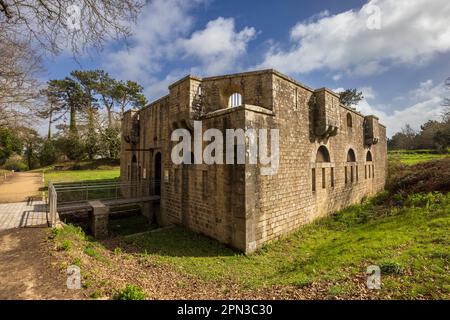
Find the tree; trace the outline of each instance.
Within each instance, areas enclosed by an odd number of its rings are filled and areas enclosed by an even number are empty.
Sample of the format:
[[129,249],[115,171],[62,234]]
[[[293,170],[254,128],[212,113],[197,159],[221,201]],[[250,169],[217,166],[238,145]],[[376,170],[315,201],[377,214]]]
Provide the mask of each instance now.
[[393,149],[415,149],[416,147],[416,143],[415,141],[417,134],[411,127],[409,124],[407,124],[402,128],[401,132],[394,134],[388,143],[390,148]]
[[421,126],[421,130],[420,131],[417,135],[415,144],[417,148],[426,149],[432,149],[436,147],[436,142],[434,138],[436,132],[440,130],[442,126],[442,124],[438,121],[432,120],[430,120]]
[[18,135],[13,132],[13,131],[6,127],[0,127],[0,165],[3,165],[8,158],[14,153],[21,154],[23,146],[22,142]]
[[106,128],[101,135],[101,144],[100,153],[103,158],[115,159],[119,159],[120,153],[121,140],[120,133],[120,128]]
[[54,142],[56,148],[59,153],[66,156],[70,160],[82,160],[85,156],[85,150],[83,145],[79,138],[69,133],[66,133],[59,136],[57,136]]
[[364,98],[361,91],[357,91],[356,87],[353,89],[347,89],[344,91],[339,93],[339,95],[340,103],[348,107],[353,106],[351,105],[356,105]]
[[115,88],[117,81],[111,78],[108,73],[102,70],[94,70],[97,74],[96,83],[94,84],[94,88],[96,92],[100,97],[98,99],[102,101],[103,107],[107,110],[108,127],[112,127],[113,123],[113,118],[114,102],[115,104],[114,98],[114,94]]
[[91,98],[82,89],[81,85],[68,76],[64,79],[60,80],[51,80],[48,82],[47,93],[49,97],[58,105],[52,110],[56,111],[63,112],[64,116],[67,112],[70,114],[69,123],[70,134],[77,135],[77,112],[84,110],[89,107],[91,103]]
[[34,129],[26,128],[21,128],[20,133],[24,142],[24,149],[25,147],[24,153],[25,159],[29,170],[31,170],[38,166],[39,162],[37,152],[42,141],[39,135]]
[[145,0],[31,0],[27,1],[19,0],[0,0],[0,28],[5,38],[12,39],[20,39],[34,44],[42,50],[56,55],[68,47],[76,55],[92,47],[99,50],[107,40],[123,38],[130,34],[130,23],[135,22],[138,14],[145,4]]
[[54,164],[57,160],[57,151],[53,141],[50,139],[46,139],[41,145],[38,151],[38,156],[39,162],[41,166],[46,166]]
[[450,146],[450,131],[449,127],[447,127],[442,130],[437,131],[435,135],[434,136],[434,140],[438,146],[438,150],[439,150],[443,153],[447,153]]
[[11,122],[23,124],[32,122],[34,111],[37,105],[37,100],[39,96],[39,82],[35,79],[41,70],[41,62],[34,52],[26,42],[16,41],[10,41],[4,38],[3,29],[0,33],[0,126],[11,125]]
[[116,100],[119,107],[120,113],[119,112],[121,119],[127,107],[134,108],[140,108],[144,106],[147,102],[146,98],[142,93],[143,87],[133,81],[129,81],[123,82],[121,81],[116,84],[114,88],[113,95],[114,99]]

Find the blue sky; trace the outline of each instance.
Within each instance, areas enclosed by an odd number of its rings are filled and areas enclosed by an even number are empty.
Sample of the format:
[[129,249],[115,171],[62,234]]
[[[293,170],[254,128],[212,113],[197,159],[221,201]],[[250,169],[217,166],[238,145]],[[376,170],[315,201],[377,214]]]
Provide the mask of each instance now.
[[45,60],[47,71],[46,78],[62,78],[74,69],[104,69],[116,78],[135,80],[144,86],[147,99],[153,100],[166,93],[169,84],[189,73],[200,76],[224,74],[262,68],[274,68],[295,78],[306,85],[316,88],[325,86],[335,90],[355,87],[361,89],[366,97],[357,108],[364,113],[374,113],[387,125],[389,134],[396,132],[407,122],[416,128],[428,119],[438,119],[442,111],[442,99],[447,93],[443,85],[446,78],[450,77],[450,2],[446,0],[424,1],[387,0],[357,1],[302,1],[286,0],[282,1],[230,0],[152,0],[141,13],[137,25],[132,26],[133,36],[127,41],[128,47],[122,42],[109,42],[102,52],[91,52],[76,63],[68,54]]

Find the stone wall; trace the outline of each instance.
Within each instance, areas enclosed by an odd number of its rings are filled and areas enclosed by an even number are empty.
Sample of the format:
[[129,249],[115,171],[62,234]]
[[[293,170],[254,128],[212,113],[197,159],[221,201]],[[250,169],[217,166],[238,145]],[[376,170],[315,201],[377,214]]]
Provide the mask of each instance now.
[[[250,252],[314,219],[343,208],[383,189],[386,175],[386,130],[373,115],[365,117],[352,109],[340,105],[336,94],[327,89],[314,90],[273,70],[266,70],[240,74],[200,79],[188,76],[171,85],[169,95],[151,104],[138,113],[130,112],[124,116],[124,136],[129,134],[131,123],[139,115],[139,141],[135,146],[122,137],[121,180],[150,179],[156,177],[155,157],[159,152],[162,158],[161,173],[161,224],[180,224],[244,251]],[[193,132],[193,120],[202,120],[203,132],[209,128],[216,128],[221,130],[238,128],[279,129],[280,139],[280,162],[277,174],[265,176],[260,174],[261,165],[220,165],[192,164],[174,165],[171,160],[171,151],[176,142],[171,141],[171,132],[178,127]],[[234,93],[242,94],[242,106],[228,109],[228,97]],[[329,163],[315,157],[320,146],[328,151]],[[129,173],[134,155],[137,161],[135,168],[139,174],[133,176]],[[347,162],[350,148],[354,151],[355,161]],[[372,162],[366,162],[368,150],[371,154]],[[142,151],[128,151],[134,148]]]

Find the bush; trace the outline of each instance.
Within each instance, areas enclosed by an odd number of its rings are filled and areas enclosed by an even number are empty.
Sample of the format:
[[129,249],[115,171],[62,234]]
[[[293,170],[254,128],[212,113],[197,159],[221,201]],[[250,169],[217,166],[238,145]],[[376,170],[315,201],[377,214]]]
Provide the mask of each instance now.
[[54,164],[57,160],[57,152],[54,143],[50,140],[46,140],[42,145],[39,151],[38,157],[40,165],[43,166],[48,166]]
[[7,128],[0,128],[0,165],[3,165],[12,154],[17,153],[21,153],[23,146],[22,141],[18,137],[15,132]]
[[426,207],[428,208],[433,205],[442,203],[445,201],[445,197],[446,196],[441,193],[437,192],[431,192],[427,193],[416,193],[408,195],[405,205],[412,207]]
[[66,155],[70,160],[82,160],[85,156],[85,150],[84,146],[77,135],[73,134],[61,137],[54,141],[55,146],[59,153]]
[[407,166],[394,162],[389,162],[389,170],[388,179],[386,187],[393,194],[400,192],[401,194],[422,193],[426,193],[434,191],[437,191],[445,193],[450,191],[450,158],[443,158],[443,159],[424,162],[415,165]]
[[14,159],[8,159],[5,163],[3,167],[4,169],[9,170],[19,171],[19,172],[28,170],[28,167],[23,161]]
[[128,284],[122,291],[118,292],[114,298],[116,300],[145,300],[146,296],[144,292],[139,287],[132,285]]

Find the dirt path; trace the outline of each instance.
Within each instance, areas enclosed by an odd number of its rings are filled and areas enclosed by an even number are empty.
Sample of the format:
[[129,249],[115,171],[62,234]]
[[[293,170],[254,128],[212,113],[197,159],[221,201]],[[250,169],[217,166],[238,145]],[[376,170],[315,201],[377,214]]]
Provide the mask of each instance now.
[[36,197],[40,195],[39,189],[43,186],[42,174],[38,173],[32,173],[27,172],[23,173],[15,173],[5,181],[0,184],[0,203],[8,203],[17,202],[28,201],[30,197]]
[[48,252],[48,246],[45,229],[28,228],[0,231],[0,300],[7,299],[78,299],[83,298],[81,290],[69,290],[66,286],[66,279]]

